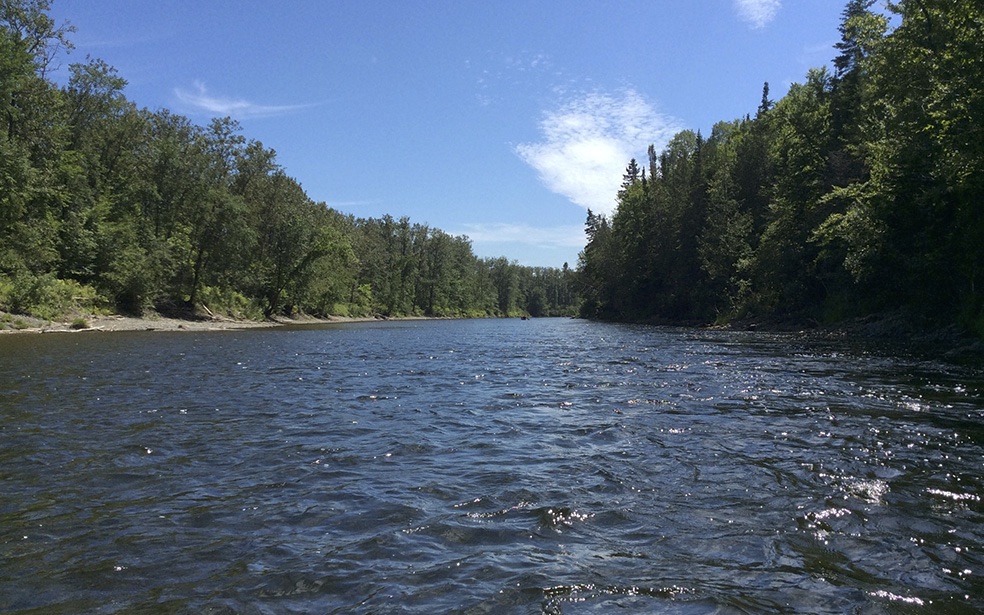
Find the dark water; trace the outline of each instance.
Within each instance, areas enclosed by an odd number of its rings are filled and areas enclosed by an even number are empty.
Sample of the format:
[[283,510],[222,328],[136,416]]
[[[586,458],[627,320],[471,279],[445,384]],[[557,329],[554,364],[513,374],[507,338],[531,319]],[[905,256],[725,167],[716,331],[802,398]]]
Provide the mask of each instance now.
[[984,370],[888,349],[874,349],[785,335],[644,328],[558,319],[379,323],[306,329],[200,333],[96,333],[0,336],[0,612],[15,613],[978,613],[984,606]]

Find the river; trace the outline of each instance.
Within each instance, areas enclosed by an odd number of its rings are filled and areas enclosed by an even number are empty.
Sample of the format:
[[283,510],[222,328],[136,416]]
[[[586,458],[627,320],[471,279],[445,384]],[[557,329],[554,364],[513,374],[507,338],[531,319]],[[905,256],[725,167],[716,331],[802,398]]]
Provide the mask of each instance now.
[[693,330],[608,324],[564,319],[407,321],[212,332],[91,333],[0,336],[0,611],[7,613],[722,613],[980,613],[984,602],[984,368],[898,347],[825,340],[801,334]]

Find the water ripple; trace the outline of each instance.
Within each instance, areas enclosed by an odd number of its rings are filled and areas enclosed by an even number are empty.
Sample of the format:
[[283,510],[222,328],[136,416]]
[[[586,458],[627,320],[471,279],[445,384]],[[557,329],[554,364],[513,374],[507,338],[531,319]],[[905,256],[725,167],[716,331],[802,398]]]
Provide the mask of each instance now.
[[141,612],[609,613],[845,613],[978,612],[983,609],[984,495],[984,372],[902,350],[866,348],[795,335],[669,329],[555,320],[386,323],[266,331],[0,337],[0,480],[0,611],[12,613]]

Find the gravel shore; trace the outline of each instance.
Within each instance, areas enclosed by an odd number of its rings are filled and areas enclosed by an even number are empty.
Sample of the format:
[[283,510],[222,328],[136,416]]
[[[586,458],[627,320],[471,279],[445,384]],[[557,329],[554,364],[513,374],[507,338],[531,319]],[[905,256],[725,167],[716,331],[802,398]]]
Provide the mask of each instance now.
[[238,320],[226,318],[188,319],[171,318],[155,315],[140,317],[119,316],[119,315],[84,317],[84,327],[81,321],[77,324],[72,321],[48,321],[26,316],[8,315],[0,324],[0,334],[27,333],[34,333],[120,331],[206,331],[257,328],[267,328],[295,324],[310,324],[377,320],[373,318],[360,318],[332,317],[327,319],[306,317],[297,319],[279,318],[275,320],[254,321],[250,320]]

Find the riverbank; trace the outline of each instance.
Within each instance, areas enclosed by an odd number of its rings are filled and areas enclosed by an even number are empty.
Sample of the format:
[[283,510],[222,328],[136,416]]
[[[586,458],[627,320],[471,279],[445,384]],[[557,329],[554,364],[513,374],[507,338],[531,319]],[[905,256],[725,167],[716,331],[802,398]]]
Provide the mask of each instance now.
[[709,328],[752,331],[797,332],[830,339],[847,339],[894,343],[930,349],[947,358],[984,357],[984,339],[956,324],[945,324],[914,315],[904,310],[895,310],[840,321],[828,324],[793,319],[759,318],[742,319]]
[[[771,319],[742,319],[719,325],[704,326],[692,323],[681,326],[727,330],[786,332],[798,332],[833,339],[847,339],[894,342],[934,348],[942,355],[952,358],[967,357],[984,357],[984,341],[955,325],[943,327],[921,322],[902,312],[890,312],[823,325],[813,322]],[[370,322],[390,319],[382,317],[346,317],[340,316],[322,317],[302,316],[294,318],[280,317],[269,320],[250,320],[198,314],[189,318],[166,316],[153,312],[140,317],[116,315],[89,316],[53,321],[28,316],[11,314],[0,311],[0,335],[18,333],[62,333],[136,331],[213,331],[356,322]],[[437,317],[410,316],[392,318],[392,320],[429,320]],[[671,323],[646,323],[657,325]]]
[[0,334],[25,333],[69,333],[111,331],[212,331],[278,327],[288,325],[342,323],[347,322],[370,322],[380,319],[373,317],[340,317],[316,318],[307,316],[296,318],[279,317],[275,319],[262,321],[233,319],[222,317],[196,318],[175,318],[152,314],[139,317],[116,315],[78,317],[73,320],[48,321],[28,316],[0,313]]

